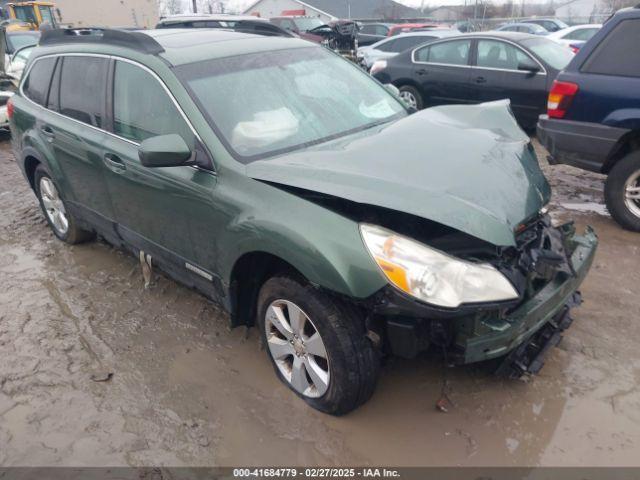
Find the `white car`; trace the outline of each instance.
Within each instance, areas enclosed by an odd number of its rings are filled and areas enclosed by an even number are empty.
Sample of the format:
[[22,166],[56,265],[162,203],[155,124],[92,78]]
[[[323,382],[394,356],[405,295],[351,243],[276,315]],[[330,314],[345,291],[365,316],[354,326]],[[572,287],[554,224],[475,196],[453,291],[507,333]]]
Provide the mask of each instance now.
[[545,37],[559,43],[569,47],[573,42],[587,41],[597,33],[603,25],[600,24],[586,24],[582,25],[578,25],[565,28],[551,33]]
[[408,49],[434,39],[448,37],[462,34],[458,30],[450,29],[427,29],[429,30],[411,32],[392,37],[386,38],[372,45],[359,48],[357,54],[358,62],[368,70],[376,61],[390,58]]
[[25,65],[35,45],[24,47],[18,50],[12,55],[5,55],[5,72],[6,76],[0,83],[0,131],[6,131],[9,126],[7,111],[7,102],[13,96],[14,92],[17,87],[22,75]]
[[31,53],[35,47],[35,45],[27,46],[20,49],[10,56],[6,54],[5,63],[6,74],[14,78],[16,86],[21,78],[25,66]]

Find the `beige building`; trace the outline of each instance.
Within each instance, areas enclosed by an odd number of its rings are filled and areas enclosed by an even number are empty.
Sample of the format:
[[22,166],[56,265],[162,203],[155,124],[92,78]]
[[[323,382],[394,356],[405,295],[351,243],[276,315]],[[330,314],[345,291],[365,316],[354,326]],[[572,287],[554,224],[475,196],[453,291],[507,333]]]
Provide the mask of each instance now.
[[153,28],[158,21],[159,11],[157,0],[53,0],[56,5],[56,17],[62,25],[71,25],[75,27],[98,26],[105,27],[128,27]]

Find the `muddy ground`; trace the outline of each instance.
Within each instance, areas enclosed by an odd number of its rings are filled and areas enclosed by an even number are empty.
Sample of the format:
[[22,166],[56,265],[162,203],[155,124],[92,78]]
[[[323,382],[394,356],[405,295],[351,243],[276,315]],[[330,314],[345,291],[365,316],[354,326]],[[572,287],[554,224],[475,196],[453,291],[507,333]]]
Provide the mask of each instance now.
[[160,275],[152,289],[145,291],[137,260],[100,242],[71,247],[56,240],[45,224],[36,202],[13,159],[7,139],[0,141],[0,465],[306,465],[640,465],[640,349],[636,348],[640,332],[640,236],[619,229],[602,206],[602,177],[565,167],[543,167],[554,187],[553,214],[595,226],[602,242],[594,266],[583,288],[585,302],[560,347],[554,350],[541,374],[530,382],[495,380],[483,366],[447,369],[454,406],[448,413],[437,412],[433,405],[440,395],[442,365],[428,354],[415,361],[393,359],[384,366],[376,394],[368,404],[344,418],[335,418],[313,411],[277,381],[255,331],[227,330],[227,317],[199,295]]

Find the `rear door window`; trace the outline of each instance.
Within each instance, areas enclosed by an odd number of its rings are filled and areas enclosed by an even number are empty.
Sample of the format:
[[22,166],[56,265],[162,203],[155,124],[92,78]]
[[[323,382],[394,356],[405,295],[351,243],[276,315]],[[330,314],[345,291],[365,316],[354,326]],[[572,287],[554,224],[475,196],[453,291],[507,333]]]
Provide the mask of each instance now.
[[23,91],[26,97],[38,104],[44,106],[46,102],[50,83],[57,59],[54,57],[40,59],[35,62],[23,84]]
[[423,48],[417,51],[416,60],[421,62],[434,63],[449,65],[468,65],[471,40],[456,40],[445,42],[437,43]]
[[157,79],[145,70],[135,65],[117,60],[114,74],[113,113],[114,122],[113,130],[116,135],[134,142],[138,143],[155,136],[170,134],[179,134],[189,146],[193,148],[195,144],[195,136],[168,94]]
[[61,114],[99,128],[103,128],[107,70],[108,70],[108,60],[100,57],[68,56],[63,59],[60,81],[59,108]]
[[582,67],[582,72],[617,76],[640,77],[640,42],[640,19],[630,19],[621,21],[600,43],[591,54]]

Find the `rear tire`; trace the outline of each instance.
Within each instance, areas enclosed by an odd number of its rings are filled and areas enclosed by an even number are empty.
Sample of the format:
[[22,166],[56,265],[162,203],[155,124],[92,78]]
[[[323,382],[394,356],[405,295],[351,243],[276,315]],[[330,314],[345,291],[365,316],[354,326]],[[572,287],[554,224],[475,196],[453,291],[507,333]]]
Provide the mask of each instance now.
[[66,206],[59,193],[59,189],[49,173],[43,165],[38,165],[35,171],[34,179],[35,191],[46,220],[56,237],[65,242],[71,244],[75,244],[85,242],[91,240],[95,237],[95,233],[80,228],[76,219],[69,211]]
[[631,231],[640,232],[640,151],[635,151],[625,156],[614,165],[606,180],[605,187],[605,200],[607,208],[614,219],[624,228]]
[[424,101],[418,89],[410,85],[404,85],[399,88],[400,96],[404,101],[407,106],[415,108],[418,110],[424,109]]
[[[309,285],[287,276],[278,276],[268,279],[262,287],[258,298],[257,321],[267,353],[280,380],[313,408],[332,415],[344,415],[367,401],[374,392],[378,377],[380,364],[378,354],[366,336],[363,319],[355,308]],[[307,383],[302,379],[303,389],[299,388],[300,382],[293,379],[295,362],[304,362]],[[298,311],[306,318],[304,332],[294,337],[296,322],[288,323],[291,315],[300,319]],[[327,374],[319,381],[314,380],[317,376],[309,374],[309,369],[318,367]],[[285,335],[274,325],[279,317],[275,312],[285,317]],[[316,332],[324,349],[310,348],[312,337],[317,341]],[[315,356],[320,350],[321,356]],[[321,355],[326,354],[326,361]]]

